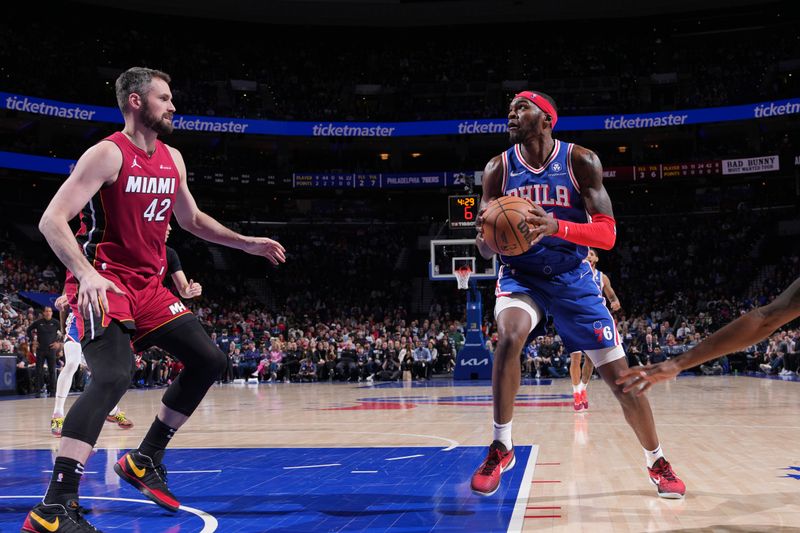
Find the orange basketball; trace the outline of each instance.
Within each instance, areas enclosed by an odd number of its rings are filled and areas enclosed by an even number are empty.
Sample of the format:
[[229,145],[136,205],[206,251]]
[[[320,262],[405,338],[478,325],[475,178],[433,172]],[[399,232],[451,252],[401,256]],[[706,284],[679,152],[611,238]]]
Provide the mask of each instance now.
[[534,238],[530,227],[525,219],[528,215],[531,205],[529,201],[515,196],[502,196],[492,201],[488,206],[484,214],[483,233],[486,244],[494,251],[499,254],[509,256],[516,256],[525,253],[530,247],[530,243]]

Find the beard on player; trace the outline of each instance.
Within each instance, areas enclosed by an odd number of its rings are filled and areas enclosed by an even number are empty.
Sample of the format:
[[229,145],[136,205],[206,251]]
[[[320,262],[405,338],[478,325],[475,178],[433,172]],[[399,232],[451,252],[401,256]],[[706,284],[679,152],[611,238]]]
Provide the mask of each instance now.
[[530,132],[528,128],[524,128],[520,125],[516,125],[514,129],[509,129],[509,142],[512,144],[522,144],[528,137]]
[[146,98],[142,100],[142,120],[144,125],[161,135],[171,134],[174,130],[174,126],[172,123],[173,113],[164,113],[160,118],[153,113]]

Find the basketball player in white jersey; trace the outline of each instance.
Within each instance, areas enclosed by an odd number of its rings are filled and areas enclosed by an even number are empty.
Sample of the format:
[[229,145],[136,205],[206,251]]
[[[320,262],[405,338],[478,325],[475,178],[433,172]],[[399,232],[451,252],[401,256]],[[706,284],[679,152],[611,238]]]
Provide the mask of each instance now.
[[[594,365],[589,357],[584,358],[583,366],[581,368],[581,359],[583,352],[577,351],[570,354],[570,375],[573,389],[574,407],[575,412],[587,410],[589,406],[587,392],[587,388],[594,369]],[[596,268],[599,258],[594,248],[588,248],[587,260],[591,267],[593,279],[597,285],[600,292],[608,301],[612,311],[617,311],[622,307],[612,287],[608,276]]]
[[[65,363],[57,380],[54,410],[51,419],[51,432],[54,437],[60,438],[65,415],[65,402],[70,390],[73,379],[83,358],[82,351],[74,321],[71,313],[66,295],[62,295],[54,301],[56,309],[60,312],[62,320],[62,331],[64,331],[64,343],[63,347]],[[117,423],[121,429],[131,429],[134,424],[117,405],[107,414],[106,421]]]

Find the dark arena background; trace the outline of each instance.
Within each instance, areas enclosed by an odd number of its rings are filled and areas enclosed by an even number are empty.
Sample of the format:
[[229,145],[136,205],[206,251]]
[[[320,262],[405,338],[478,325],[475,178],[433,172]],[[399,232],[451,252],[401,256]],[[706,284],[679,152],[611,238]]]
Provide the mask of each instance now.
[[[800,10],[797,3],[742,0],[619,2],[499,0],[137,1],[14,2],[4,6],[0,27],[0,483],[0,531],[93,531],[145,532],[536,531],[567,532],[800,532],[800,324],[794,320],[764,332],[762,341],[682,372],[647,391],[664,454],[687,489],[681,499],[662,499],[620,405],[630,400],[593,374],[584,406],[570,380],[570,352],[561,335],[581,318],[548,316],[510,359],[519,358],[519,391],[514,402],[514,461],[491,496],[476,494],[474,476],[493,440],[493,401],[509,380],[499,381],[498,355],[513,324],[499,325],[494,312],[501,258],[483,259],[474,243],[487,162],[512,147],[507,125],[519,117],[508,107],[522,90],[542,91],[555,99],[559,118],[552,137],[596,152],[616,223],[616,243],[597,255],[621,308],[613,310],[608,339],[618,339],[630,367],[673,360],[730,322],[770,303],[800,275]],[[188,309],[224,355],[228,363],[188,422],[173,436],[163,460],[180,509],[166,512],[118,477],[114,464],[141,443],[168,389],[184,369],[179,357],[155,347],[135,353],[128,390],[106,423],[81,476],[80,506],[55,522],[31,510],[45,497],[59,451],[62,418],[100,371],[81,363],[66,386],[65,414],[56,409],[56,379],[65,367],[62,323],[54,345],[44,348],[35,324],[63,291],[67,271],[38,228],[44,211],[85,150],[124,127],[114,88],[119,74],[134,66],[158,69],[171,76],[174,133],[158,137],[183,153],[187,184],[200,210],[240,234],[275,239],[287,250],[282,264],[197,238],[173,218],[169,240],[187,280],[200,284],[203,293],[177,301],[172,314]],[[131,229],[124,242],[135,249],[143,238]]]

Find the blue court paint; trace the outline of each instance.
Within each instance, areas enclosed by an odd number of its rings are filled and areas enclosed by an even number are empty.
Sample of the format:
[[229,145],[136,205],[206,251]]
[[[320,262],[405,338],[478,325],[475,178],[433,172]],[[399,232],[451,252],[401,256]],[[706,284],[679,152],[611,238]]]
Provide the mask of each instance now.
[[[209,514],[218,521],[218,532],[238,532],[395,531],[399,532],[452,531],[507,532],[531,447],[517,446],[517,466],[505,474],[499,492],[488,498],[472,495],[469,486],[471,474],[485,457],[485,447],[460,447],[447,452],[435,447],[349,448],[172,449],[165,460],[172,473],[168,478],[170,486],[183,505]],[[118,532],[158,532],[183,533],[204,531],[203,518],[186,510],[171,514],[145,502],[143,497],[109,470],[122,451],[102,449],[88,461],[87,468],[98,473],[84,476],[82,496],[113,498],[109,500],[83,499],[81,504],[94,510],[87,518],[99,529]],[[0,531],[18,531],[28,510],[41,498],[50,476],[41,472],[52,468],[52,453],[47,450],[0,450],[0,485]],[[194,471],[221,469],[221,473],[193,473]],[[339,465],[313,468],[290,468],[311,465]]]
[[789,470],[795,472],[793,473],[788,473],[783,476],[779,476],[782,477],[791,478],[796,480],[800,480],[800,466],[790,466],[782,470]]
[[770,374],[768,375],[761,372],[756,372],[748,371],[742,374],[749,377],[753,377],[765,379],[784,381],[800,382],[800,376],[796,375],[788,375]]

